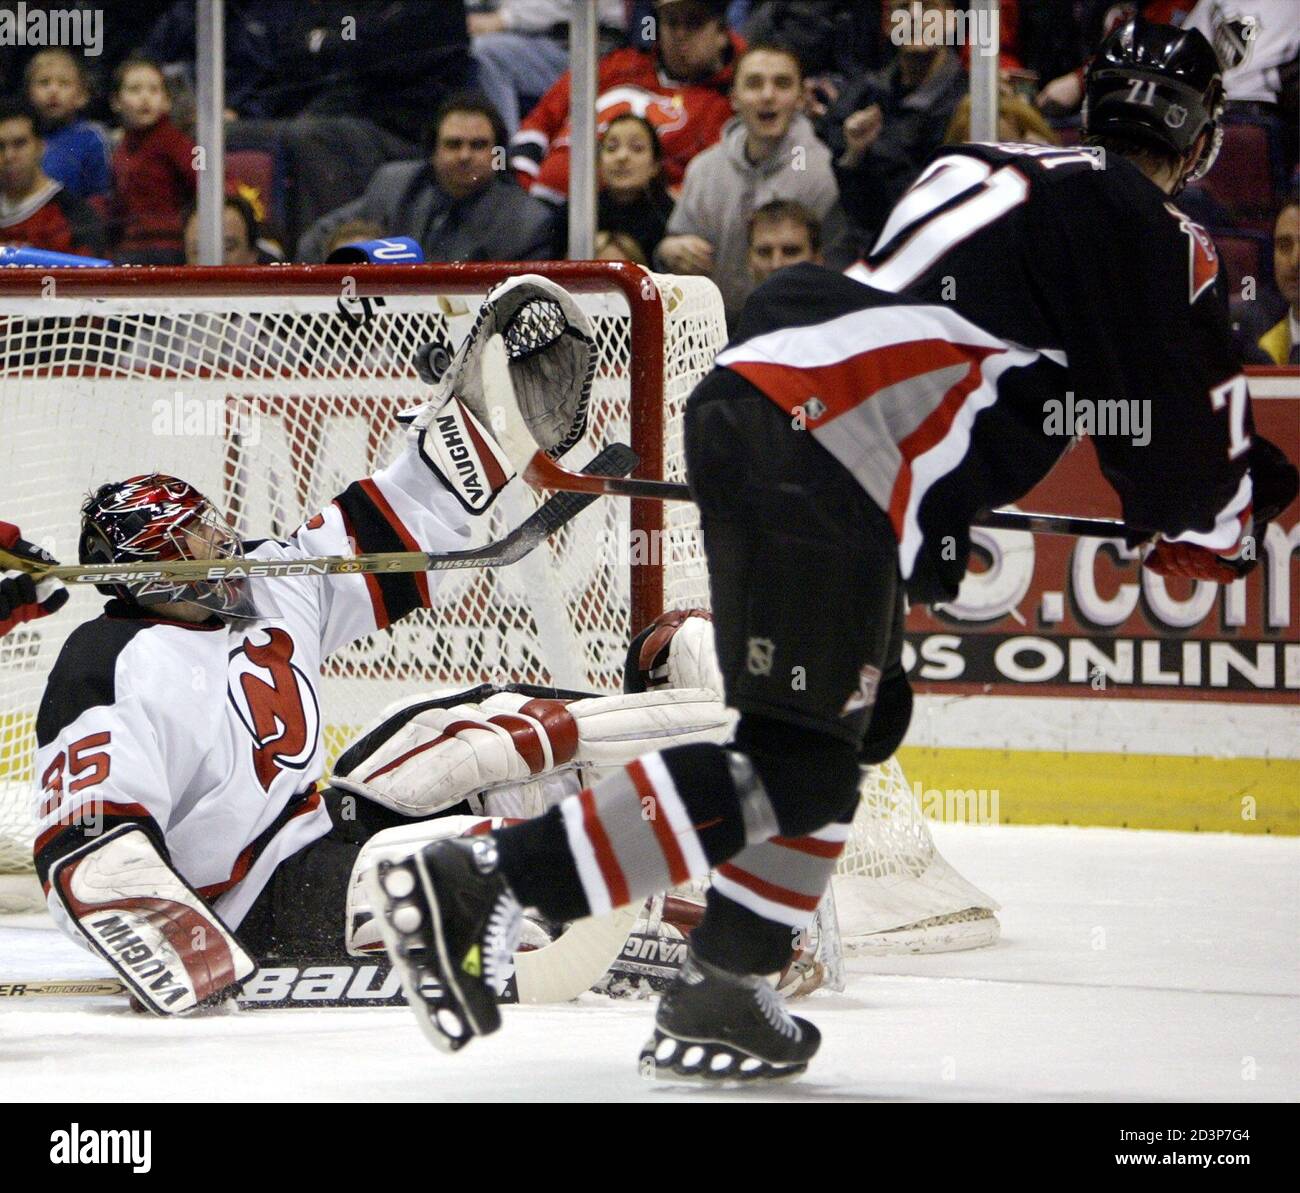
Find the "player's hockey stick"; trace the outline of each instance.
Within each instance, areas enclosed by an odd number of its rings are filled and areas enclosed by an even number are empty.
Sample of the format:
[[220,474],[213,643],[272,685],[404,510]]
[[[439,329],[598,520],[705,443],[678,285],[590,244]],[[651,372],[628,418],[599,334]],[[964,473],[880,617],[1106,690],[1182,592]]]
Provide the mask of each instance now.
[[[36,580],[52,578],[75,584],[174,582],[254,577],[271,578],[352,574],[388,574],[434,571],[478,567],[505,567],[518,561],[589,506],[599,493],[577,494],[566,490],[552,497],[515,529],[496,541],[482,547],[439,554],[419,552],[377,552],[348,557],[315,557],[285,560],[263,560],[240,557],[211,560],[187,560],[116,564],[110,568],[92,565],[51,565],[18,556],[0,548],[0,567],[28,571]],[[638,462],[637,454],[627,445],[615,443],[604,448],[583,470],[593,478],[625,476]]]
[[591,988],[605,973],[621,953],[640,911],[640,904],[632,904],[603,915],[588,918],[574,923],[552,943],[536,950],[515,953],[517,995],[521,1005],[570,1001]]
[[[571,473],[561,467],[543,452],[536,451],[518,472],[526,482],[538,489],[573,493],[600,494],[667,501],[692,501],[687,484],[633,478],[608,478]],[[1114,519],[997,509],[977,516],[972,524],[986,528],[1089,537],[1122,538],[1133,532],[1123,521]]]
[[[570,472],[537,447],[520,414],[509,372],[505,348],[499,336],[494,336],[485,347],[483,358],[483,386],[489,403],[505,422],[497,437],[517,474],[535,489],[561,492],[604,495],[672,502],[689,502],[693,499],[687,484],[622,476],[610,477]],[[998,509],[977,516],[972,524],[985,528],[1015,530],[1037,533],[1108,538],[1149,537],[1141,532],[1134,532],[1121,520]]]

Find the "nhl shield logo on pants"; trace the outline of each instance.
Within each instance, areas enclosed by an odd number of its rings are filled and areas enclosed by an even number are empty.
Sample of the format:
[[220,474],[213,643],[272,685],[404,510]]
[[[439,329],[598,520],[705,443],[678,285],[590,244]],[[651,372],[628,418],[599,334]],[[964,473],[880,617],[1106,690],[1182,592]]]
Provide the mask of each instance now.
[[747,671],[751,674],[757,676],[771,676],[773,668],[775,649],[775,645],[772,640],[760,637],[750,637],[748,641]]

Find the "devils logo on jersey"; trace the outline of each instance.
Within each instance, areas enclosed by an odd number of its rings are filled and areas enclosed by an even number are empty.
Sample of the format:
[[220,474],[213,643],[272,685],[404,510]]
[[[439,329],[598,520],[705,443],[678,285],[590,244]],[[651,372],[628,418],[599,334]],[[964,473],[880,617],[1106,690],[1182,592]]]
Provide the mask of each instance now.
[[[304,672],[293,663],[294,642],[282,629],[256,630],[231,656],[228,697],[252,739],[253,768],[264,791],[268,792],[281,770],[303,770],[316,752],[320,731],[320,718],[316,695]],[[266,636],[266,642],[254,642],[253,637]]]

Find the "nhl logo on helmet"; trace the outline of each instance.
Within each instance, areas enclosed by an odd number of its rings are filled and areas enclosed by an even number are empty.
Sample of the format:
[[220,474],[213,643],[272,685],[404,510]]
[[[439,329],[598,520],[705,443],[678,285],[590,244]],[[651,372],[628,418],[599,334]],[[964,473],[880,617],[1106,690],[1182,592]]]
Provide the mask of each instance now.
[[1090,138],[1112,138],[1138,146],[1157,148],[1185,161],[1179,185],[1203,176],[1212,165],[1223,137],[1219,122],[1223,106],[1222,69],[1214,48],[1199,31],[1149,22],[1135,16],[1106,37],[1088,69],[1083,110],[1085,135]]

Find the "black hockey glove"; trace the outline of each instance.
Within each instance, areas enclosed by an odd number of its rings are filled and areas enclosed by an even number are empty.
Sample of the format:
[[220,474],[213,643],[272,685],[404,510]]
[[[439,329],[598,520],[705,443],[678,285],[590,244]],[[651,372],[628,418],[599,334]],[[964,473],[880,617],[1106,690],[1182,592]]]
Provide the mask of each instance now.
[[[58,610],[68,599],[68,593],[62,582],[55,580],[36,581],[31,575],[21,570],[0,568],[0,637],[17,624],[43,617]],[[17,527],[5,522],[0,522],[0,548],[22,558],[49,563],[55,562],[49,554],[22,538]]]

